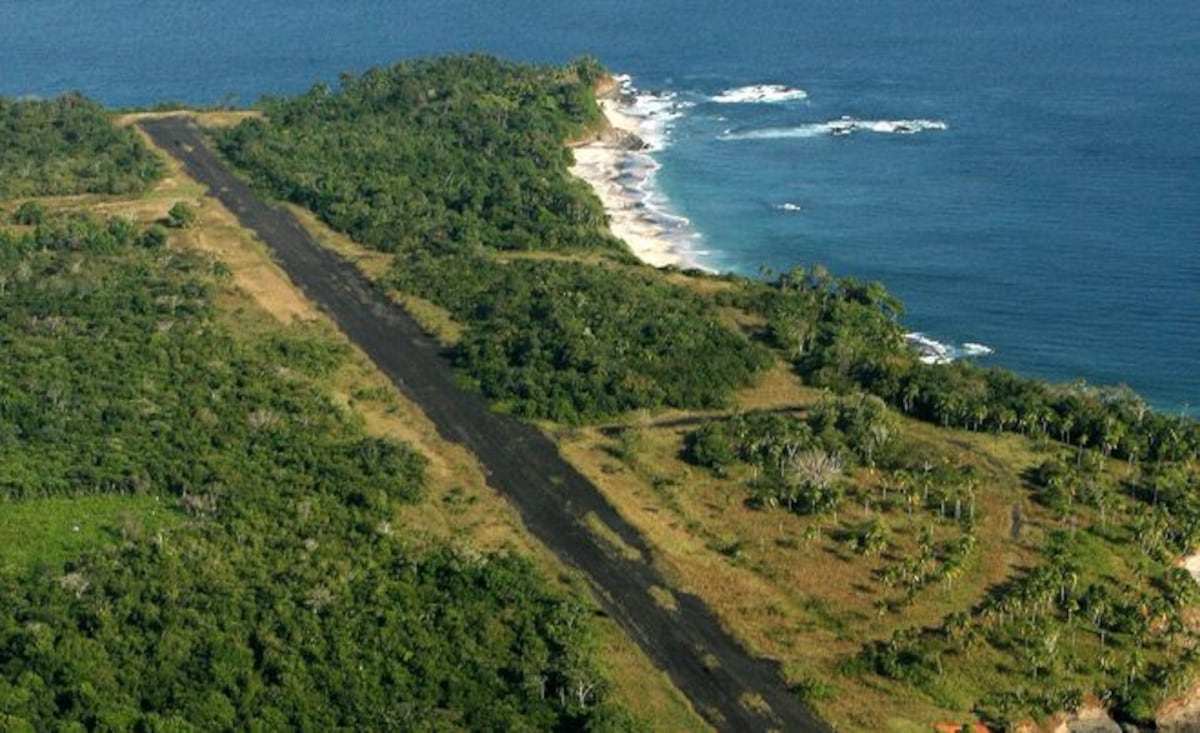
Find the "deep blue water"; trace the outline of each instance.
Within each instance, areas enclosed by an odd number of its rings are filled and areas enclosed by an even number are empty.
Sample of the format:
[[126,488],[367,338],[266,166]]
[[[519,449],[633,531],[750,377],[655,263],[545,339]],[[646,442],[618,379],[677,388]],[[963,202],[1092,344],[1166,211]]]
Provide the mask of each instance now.
[[[837,273],[881,280],[908,305],[907,324],[947,343],[980,342],[996,350],[988,361],[1048,379],[1130,384],[1163,410],[1200,404],[1200,86],[1200,4],[1193,1],[1057,3],[1025,2],[616,2],[397,2],[66,0],[0,0],[0,95],[49,95],[74,88],[113,106],[143,106],[167,99],[203,104],[302,90],[315,81],[408,57],[478,49],[522,60],[559,62],[589,52],[645,89],[665,90],[690,105],[675,122],[657,181],[672,207],[692,220],[705,266],[754,274],[761,268],[820,261]],[[710,97],[729,88],[768,82],[803,88],[808,99],[773,104],[713,104]],[[888,135],[860,127],[843,136],[815,126],[844,116],[863,121],[930,120],[947,128]]]

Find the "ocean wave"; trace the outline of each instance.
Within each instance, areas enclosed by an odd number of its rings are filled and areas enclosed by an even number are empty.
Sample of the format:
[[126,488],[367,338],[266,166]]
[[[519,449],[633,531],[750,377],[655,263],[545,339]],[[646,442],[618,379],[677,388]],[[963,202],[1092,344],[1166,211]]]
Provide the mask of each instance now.
[[822,123],[816,123],[787,128],[768,128],[753,130],[739,130],[727,129],[717,137],[721,140],[729,141],[752,140],[781,139],[808,138],[815,137],[831,133],[826,124]]
[[974,342],[964,342],[960,347],[940,342],[920,332],[905,333],[905,340],[908,345],[919,353],[919,360],[926,364],[948,364],[959,359],[987,356],[993,354],[994,350],[986,345]]
[[[861,129],[879,133],[892,134],[913,134],[925,131],[943,131],[949,128],[945,121],[925,119],[910,119],[906,120],[850,120],[850,131]],[[833,123],[835,125],[846,120],[842,119]],[[846,127],[842,125],[840,129]]]
[[914,134],[927,131],[943,131],[948,129],[947,123],[941,120],[928,119],[866,120],[844,116],[836,120],[782,128],[767,128],[751,130],[726,130],[718,138],[724,140],[746,140],[810,138],[825,135],[841,136],[861,131],[865,131],[884,134]]
[[637,125],[637,135],[646,145],[648,150],[655,151],[661,150],[669,144],[671,132],[676,121],[685,114],[686,110],[694,106],[692,102],[681,100],[676,93],[667,91],[651,91],[641,90],[634,86],[632,78],[626,75],[614,77],[620,85],[620,112],[634,120]]
[[728,104],[733,103],[776,103],[803,100],[809,96],[803,89],[777,84],[758,84],[728,89],[710,98],[711,102]]
[[994,349],[983,344],[971,342],[963,342],[961,349],[962,355],[967,357],[980,356],[986,356],[994,353]]

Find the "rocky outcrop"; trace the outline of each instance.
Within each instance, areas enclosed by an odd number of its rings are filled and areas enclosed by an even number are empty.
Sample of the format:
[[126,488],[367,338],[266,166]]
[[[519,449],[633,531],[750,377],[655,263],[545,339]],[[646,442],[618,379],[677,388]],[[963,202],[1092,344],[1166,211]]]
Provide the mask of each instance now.
[[1097,705],[1083,707],[1054,728],[1054,733],[1124,733],[1122,727],[1112,719],[1104,708]]
[[1170,701],[1162,706],[1156,718],[1157,731],[1171,733],[1194,733],[1200,730],[1200,683],[1190,690],[1188,694],[1177,700]]
[[630,132],[613,128],[610,128],[601,134],[601,140],[613,146],[623,150],[636,151],[644,150],[648,148],[647,143],[638,136]]

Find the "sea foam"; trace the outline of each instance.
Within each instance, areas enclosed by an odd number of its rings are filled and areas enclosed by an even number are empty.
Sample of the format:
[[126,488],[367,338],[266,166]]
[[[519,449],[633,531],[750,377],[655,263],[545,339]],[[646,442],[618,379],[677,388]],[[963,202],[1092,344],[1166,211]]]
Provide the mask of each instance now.
[[994,350],[986,345],[974,342],[964,342],[960,347],[940,342],[920,332],[905,333],[905,340],[908,345],[919,353],[919,360],[926,364],[948,364],[958,359],[980,357],[993,354]]
[[943,131],[948,129],[947,123],[941,120],[926,119],[866,120],[844,116],[838,119],[819,123],[812,123],[791,127],[781,127],[745,130],[726,130],[718,137],[724,140],[800,139],[828,135],[841,136],[863,131],[885,134],[914,134],[927,131]]
[[758,84],[728,89],[710,98],[712,102],[725,104],[752,103],[777,103],[791,101],[797,101],[807,99],[808,95],[803,89],[777,84]]
[[680,99],[676,93],[638,90],[634,85],[631,76],[621,75],[614,78],[620,83],[621,112],[635,120],[638,127],[637,134],[645,143],[649,151],[660,151],[669,144],[671,132],[675,122],[694,104]]
[[966,342],[962,344],[961,351],[962,355],[970,357],[979,356],[986,356],[994,353],[994,349],[983,344],[971,342]]

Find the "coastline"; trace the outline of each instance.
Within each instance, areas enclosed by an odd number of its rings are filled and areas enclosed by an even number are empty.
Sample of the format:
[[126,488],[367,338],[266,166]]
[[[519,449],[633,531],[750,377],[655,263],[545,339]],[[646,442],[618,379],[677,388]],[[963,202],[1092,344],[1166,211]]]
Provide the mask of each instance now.
[[606,129],[595,137],[572,147],[575,161],[570,170],[572,174],[589,184],[604,206],[612,234],[625,242],[633,255],[643,262],[654,267],[689,267],[696,266],[688,258],[668,225],[655,216],[646,203],[646,182],[658,166],[648,155],[644,126],[638,118],[622,110],[622,89],[619,79],[614,79],[608,87],[602,85],[597,99],[606,120]]
[[[696,261],[697,252],[691,246],[696,236],[687,219],[669,212],[652,200],[654,189],[653,177],[660,166],[650,154],[665,147],[667,124],[678,115],[673,96],[638,92],[631,86],[629,76],[618,75],[599,82],[595,94],[604,118],[601,130],[583,140],[570,144],[575,160],[569,171],[590,186],[600,200],[608,218],[610,232],[625,243],[631,253],[643,263],[655,267],[692,268],[716,272]],[[970,342],[957,345],[939,342],[920,332],[906,333],[908,343],[921,353],[921,361],[927,364],[946,364],[962,358],[986,357],[994,353],[990,346]],[[764,88],[786,98],[805,98],[803,90],[759,85],[724,93],[725,101],[763,101]]]

